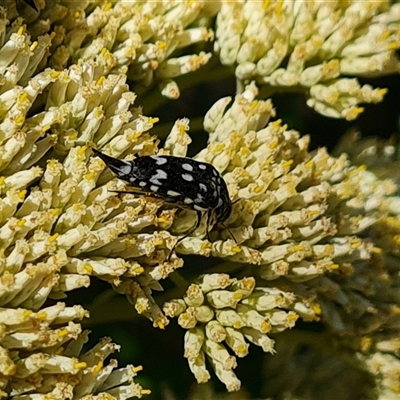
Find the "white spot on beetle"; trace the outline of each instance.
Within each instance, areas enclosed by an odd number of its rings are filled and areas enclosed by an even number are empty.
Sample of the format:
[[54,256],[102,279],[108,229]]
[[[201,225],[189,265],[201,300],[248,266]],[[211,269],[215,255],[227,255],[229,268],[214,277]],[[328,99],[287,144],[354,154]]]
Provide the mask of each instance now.
[[182,168],[187,171],[191,171],[189,172],[193,171],[193,166],[187,163],[183,163],[185,164],[182,164]]
[[193,181],[193,179],[194,179],[192,175],[188,174],[182,174],[182,178],[187,181]]
[[201,191],[207,192],[207,186],[205,184],[201,183],[199,185],[200,190],[203,190]]
[[158,191],[159,187],[160,186],[152,185],[151,184],[150,189],[151,191],[156,192]]
[[121,174],[129,175],[131,173],[132,169],[131,165],[127,164],[121,166],[120,165],[119,170]]
[[223,203],[222,199],[220,197],[218,200],[217,207],[216,205],[217,208],[221,206]]
[[168,190],[167,193],[167,195],[172,196],[180,196],[181,194],[172,190]]
[[159,186],[163,185],[162,184],[159,180],[154,177],[151,177],[149,181],[154,184]]
[[187,197],[184,199],[184,203],[187,204],[189,204],[193,203],[193,200]]
[[143,181],[141,181],[140,183],[139,181],[139,186],[143,187],[147,185],[147,182]]
[[202,164],[199,164],[199,168],[203,170],[205,170],[207,168],[206,165]]
[[151,156],[151,158],[153,158],[156,162],[157,165],[162,165],[166,163],[167,163],[167,159],[165,158],[164,158],[157,156]]
[[158,179],[166,179],[168,178],[168,174],[164,171],[160,169],[156,169],[156,174],[151,178]]
[[208,210],[204,208],[197,205],[195,205],[192,207],[196,210],[201,211],[205,211]]

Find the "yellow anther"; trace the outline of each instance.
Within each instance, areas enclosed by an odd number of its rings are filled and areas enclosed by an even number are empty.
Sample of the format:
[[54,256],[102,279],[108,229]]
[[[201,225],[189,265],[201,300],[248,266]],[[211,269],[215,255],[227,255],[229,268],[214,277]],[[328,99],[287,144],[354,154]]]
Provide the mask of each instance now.
[[50,242],[48,243],[52,243],[55,242],[60,235],[57,233],[53,234],[55,235],[50,236],[48,240]]
[[87,363],[85,362],[79,362],[77,363],[73,366],[77,369],[83,369],[87,367]]
[[57,336],[60,338],[62,338],[68,335],[69,333],[67,329],[63,329],[61,330],[57,333]]
[[83,269],[87,271],[90,275],[93,271],[93,267],[89,264],[87,263],[83,265]]
[[23,227],[26,223],[26,219],[22,218],[17,222],[17,225],[16,223],[17,227]]

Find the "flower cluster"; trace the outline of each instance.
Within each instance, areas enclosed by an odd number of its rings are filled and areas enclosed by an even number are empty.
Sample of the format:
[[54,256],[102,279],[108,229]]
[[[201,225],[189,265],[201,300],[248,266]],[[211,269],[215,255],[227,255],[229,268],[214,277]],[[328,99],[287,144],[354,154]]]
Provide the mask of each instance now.
[[236,358],[228,352],[227,347],[238,357],[245,357],[248,353],[249,342],[259,346],[266,352],[274,353],[274,341],[267,335],[280,332],[288,328],[293,327],[298,317],[295,312],[279,309],[291,306],[295,299],[293,295],[273,288],[263,287],[257,288],[254,277],[237,280],[225,274],[209,274],[200,278],[199,283],[190,285],[183,299],[177,299],[166,302],[163,308],[166,315],[170,317],[178,317],[178,323],[187,331],[185,335],[184,354],[188,361],[191,370],[199,383],[207,382],[211,378],[205,364],[206,355],[218,377],[225,385],[228,391],[237,391],[240,387],[240,382],[233,371],[236,366]]
[[[140,368],[130,366],[117,370],[115,360],[105,361],[118,347],[106,339],[87,352],[81,350],[88,337],[79,323],[88,313],[80,306],[68,307],[62,302],[46,304],[49,299],[60,301],[69,291],[88,286],[93,276],[107,282],[158,328],[164,328],[174,316],[186,331],[184,349],[190,367],[198,382],[210,380],[205,357],[230,392],[241,388],[235,373],[236,357],[246,357],[251,342],[267,352],[275,353],[272,336],[293,327],[298,317],[305,321],[324,321],[332,338],[341,337],[340,344],[358,364],[376,378],[376,387],[382,399],[397,392],[400,369],[398,358],[398,261],[400,237],[399,185],[393,146],[345,139],[336,158],[323,149],[308,151],[309,139],[276,120],[272,102],[255,99],[269,88],[295,87],[309,93],[309,105],[325,115],[353,119],[360,111],[359,103],[380,101],[384,92],[342,77],[346,75],[374,76],[394,71],[399,66],[394,51],[398,46],[400,4],[351,2],[209,2],[205,1],[125,2],[37,1],[38,12],[28,6],[25,24],[18,14],[17,2],[8,1],[8,10],[0,8],[0,308],[1,396],[22,398],[128,398],[149,393],[133,381]],[[180,94],[174,78],[199,67],[209,60],[209,54],[172,56],[173,52],[212,38],[211,32],[204,27],[217,12],[217,47],[223,64],[237,65],[236,74],[243,86],[235,99],[222,98],[213,105],[203,120],[209,143],[194,159],[212,164],[222,174],[234,205],[231,216],[207,235],[207,220],[197,224],[197,213],[128,193],[115,193],[127,189],[90,150],[92,146],[112,156],[131,159],[143,155],[166,154],[185,157],[190,143],[187,119],[177,120],[161,149],[158,138],[149,134],[158,118],[147,117],[134,105],[140,90],[130,91],[127,81],[148,85],[156,81],[163,94],[174,99]],[[221,259],[201,276],[185,282],[179,273],[185,255],[210,256]],[[165,294],[163,307],[153,292],[162,290],[161,280],[168,278],[178,285],[183,296]],[[191,270],[190,258],[184,268]],[[259,94],[256,84],[264,85]]]
[[[31,9],[24,17],[33,38],[38,40],[51,30],[50,56],[46,64],[57,70],[61,70],[72,63],[95,58],[107,49],[113,56],[113,69],[124,73],[133,81],[147,87],[155,81],[163,95],[175,99],[180,95],[179,87],[174,79],[179,76],[198,69],[209,61],[211,54],[201,51],[197,54],[184,54],[186,47],[213,40],[213,32],[205,26],[193,26],[194,20],[211,18],[218,10],[218,3],[203,1],[168,1],[164,2],[122,1],[113,2],[73,1],[63,1],[59,0],[37,2],[41,17]],[[183,54],[179,56],[171,57],[172,52]]]
[[291,88],[295,91],[301,91],[309,97],[307,104],[318,112],[329,117],[353,119],[363,110],[359,103],[375,103],[381,101],[386,89],[374,89],[369,85],[360,85],[356,79],[349,79],[344,76],[379,76],[399,71],[399,61],[395,52],[399,45],[400,4],[391,5],[389,1],[365,2],[358,1],[345,3],[338,1],[319,2],[273,1],[265,2],[248,0],[241,2],[224,2],[217,17],[216,46],[222,63],[226,65],[236,65],[235,75],[241,82],[256,80],[259,85],[264,85],[264,93],[267,97],[281,89]]

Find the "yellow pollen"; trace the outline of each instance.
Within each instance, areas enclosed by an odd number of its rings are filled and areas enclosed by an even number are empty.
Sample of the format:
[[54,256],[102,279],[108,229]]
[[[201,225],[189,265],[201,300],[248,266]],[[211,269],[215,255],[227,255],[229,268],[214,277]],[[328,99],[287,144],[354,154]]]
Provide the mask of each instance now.
[[78,136],[76,132],[74,132],[70,134],[69,137],[70,140],[76,140]]
[[392,306],[391,309],[395,314],[400,314],[400,307],[396,306]]
[[53,209],[50,211],[52,216],[58,216],[60,213],[60,209],[58,208],[54,208],[56,209]]
[[262,332],[266,332],[270,330],[270,328],[271,328],[269,323],[266,321],[264,321],[262,322],[260,327]]
[[165,242],[161,239],[159,239],[154,241],[153,242],[154,246],[159,246],[163,244]]
[[233,298],[236,300],[241,300],[243,298],[243,294],[240,292],[236,292],[233,294]]
[[377,93],[378,91],[378,93],[381,97],[383,96],[387,93],[388,89],[384,88],[380,89],[378,89]]
[[159,118],[157,117],[149,117],[149,122],[153,124],[158,122],[159,120]]
[[107,53],[108,52],[106,48],[102,48],[101,53],[102,56],[105,56]]
[[284,168],[288,167],[293,164],[294,161],[293,160],[289,160],[287,161],[286,161],[282,163],[282,167]]
[[25,25],[24,25],[20,27],[17,32],[18,35],[22,35],[25,31]]
[[271,126],[274,128],[276,128],[280,126],[282,122],[282,119],[279,119],[271,123]]
[[23,227],[25,225],[26,221],[27,220],[23,218],[19,220],[16,225],[18,226],[16,227]]
[[337,264],[331,264],[329,268],[331,270],[335,270],[339,268],[339,265]]
[[299,316],[296,314],[290,314],[288,317],[288,322],[294,322],[298,320]]
[[388,50],[397,50],[400,46],[400,42],[398,41],[394,41],[396,42],[392,42],[387,45]]
[[17,124],[22,124],[24,122],[25,118],[25,116],[21,114],[22,115],[17,116],[14,121]]
[[242,251],[241,247],[237,246],[234,246],[230,249],[235,253],[240,253]]
[[39,312],[41,313],[37,313],[36,318],[41,319],[46,319],[48,314],[45,312]]
[[106,79],[104,75],[103,75],[96,81],[96,85],[98,86],[102,85],[105,80]]
[[67,329],[63,329],[61,330],[57,333],[58,337],[62,338],[63,337],[67,336],[69,332],[68,331]]
[[276,149],[278,145],[278,140],[273,140],[268,144],[270,145],[268,145],[271,150]]
[[19,97],[18,100],[21,103],[25,102],[28,98],[28,94],[26,92],[22,92]]
[[50,73],[50,77],[53,79],[55,79],[59,77],[60,73],[59,71],[53,71]]
[[87,367],[87,363],[85,362],[79,362],[77,363],[73,366],[77,369],[83,369]]
[[163,49],[167,47],[167,42],[163,41],[161,41],[157,43],[157,47],[160,49]]
[[135,269],[133,270],[135,274],[139,274],[138,275],[143,273],[144,272],[144,268],[142,267],[135,267],[137,268],[133,268]]
[[259,185],[258,186],[254,188],[254,192],[257,193],[258,193],[262,192],[263,188],[263,186]]
[[52,243],[56,241],[59,236],[58,232],[57,234],[56,232],[55,234],[49,237],[49,240],[48,238],[49,243]]
[[43,126],[41,129],[42,132],[44,133],[51,129],[51,125],[47,124],[48,125]]
[[250,108],[254,109],[252,110],[256,109],[259,103],[259,102],[258,100],[254,100],[250,105]]
[[31,44],[30,48],[30,52],[31,50],[32,52],[37,48],[38,44],[38,43],[39,42],[35,41]]
[[93,267],[90,264],[86,263],[85,265],[84,263],[83,269],[87,271],[90,275],[93,271]]
[[86,174],[86,180],[91,181],[95,178],[95,174],[92,172],[88,172],[90,173]]
[[237,322],[234,322],[233,326],[235,329],[239,329],[242,328],[243,325],[242,324],[240,321],[235,321]]
[[108,2],[104,7],[103,10],[106,11],[110,10],[112,7],[112,2]]
[[135,373],[139,372],[143,370],[143,366],[141,365],[140,365],[136,367],[132,367],[132,371]]
[[314,166],[314,162],[315,161],[311,160],[309,161],[304,165],[308,168],[312,168]]
[[33,312],[30,310],[25,310],[23,313],[23,317],[26,318],[27,318],[31,315],[32,315]]
[[87,150],[87,146],[83,146],[79,148],[78,151],[78,155],[82,155],[85,154],[86,150]]
[[149,395],[151,394],[151,390],[149,389],[141,389],[140,392],[142,395]]
[[201,249],[204,250],[210,249],[212,246],[210,242],[203,242],[201,245]]
[[104,363],[103,365],[103,361],[99,361],[96,366],[94,370],[95,373],[99,373],[103,367]]
[[220,144],[215,147],[215,152],[219,152],[223,150],[225,148],[225,144],[222,143]]
[[25,198],[27,191],[26,189],[22,190],[18,192],[18,197],[22,200]]
[[304,246],[300,245],[295,245],[294,248],[295,251],[302,251],[304,250]]
[[160,320],[161,321],[157,321],[156,324],[157,325],[159,329],[163,329],[164,331],[165,327],[164,323]]
[[313,304],[312,309],[313,311],[316,315],[320,315],[322,311],[320,305],[318,303],[314,303],[316,304]]
[[372,252],[376,254],[382,254],[382,249],[378,247],[374,246],[372,249]]

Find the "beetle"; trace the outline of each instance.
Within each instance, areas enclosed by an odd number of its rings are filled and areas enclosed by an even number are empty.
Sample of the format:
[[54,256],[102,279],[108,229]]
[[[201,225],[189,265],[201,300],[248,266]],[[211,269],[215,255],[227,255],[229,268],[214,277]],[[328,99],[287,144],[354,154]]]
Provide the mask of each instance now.
[[[139,156],[132,161],[123,160],[109,156],[93,148],[93,153],[100,158],[117,177],[129,184],[130,188],[127,192],[134,193],[160,199],[167,203],[187,209],[195,210],[198,215],[198,221],[195,230],[199,225],[203,216],[207,214],[207,225],[212,228],[217,223],[224,223],[231,214],[232,204],[226,183],[215,167],[208,163],[195,160],[191,158],[166,155]],[[206,229],[208,234],[210,229]]]

